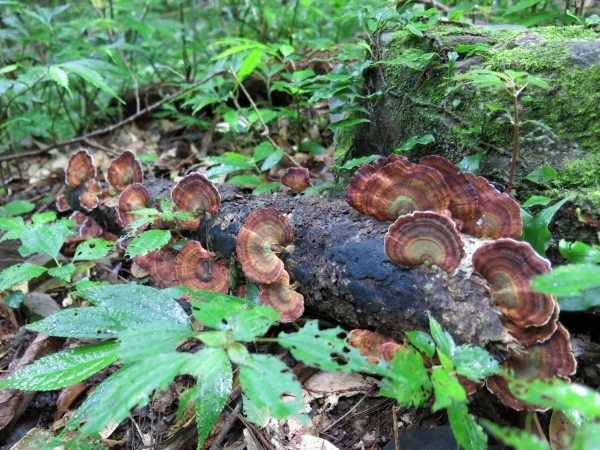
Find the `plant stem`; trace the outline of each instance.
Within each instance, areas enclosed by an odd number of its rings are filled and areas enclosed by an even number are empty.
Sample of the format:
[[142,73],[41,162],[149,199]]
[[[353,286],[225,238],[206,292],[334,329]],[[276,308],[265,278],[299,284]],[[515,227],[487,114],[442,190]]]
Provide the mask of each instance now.
[[517,96],[513,95],[514,121],[513,125],[514,127],[513,152],[510,171],[506,192],[511,196],[511,190],[513,182],[514,174],[516,168],[516,164],[518,149],[519,120],[518,111],[518,107]]

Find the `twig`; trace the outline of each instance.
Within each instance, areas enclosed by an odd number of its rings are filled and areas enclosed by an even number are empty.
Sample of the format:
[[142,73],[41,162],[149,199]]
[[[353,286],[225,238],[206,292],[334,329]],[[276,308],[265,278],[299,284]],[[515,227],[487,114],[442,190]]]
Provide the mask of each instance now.
[[398,421],[397,417],[396,408],[395,406],[392,406],[393,426],[394,440],[395,446],[395,450],[400,450],[399,434],[398,425]]
[[209,450],[217,450],[224,440],[231,429],[233,425],[237,419],[241,408],[242,402],[238,402],[238,403],[227,420],[225,424],[220,432],[217,436],[213,444]]
[[249,430],[250,431],[256,435],[256,436],[267,450],[275,450],[275,449],[271,443],[266,439],[260,429],[257,427],[252,423],[246,420],[243,416],[239,416],[240,419]]
[[2,156],[0,156],[0,161],[9,161],[14,159],[40,155],[54,148],[58,148],[84,141],[89,138],[107,133],[119,128],[133,121],[139,117],[152,111],[158,108],[164,104],[197,87],[207,82],[216,76],[225,74],[228,71],[224,69],[215,72],[198,81],[191,84],[185,88],[165,97],[135,114],[112,125],[89,133],[84,135],[69,139],[49,146],[42,149]]
[[340,422],[353,412],[369,395],[373,392],[374,388],[372,388],[367,392],[366,392],[362,398],[346,413],[338,419],[323,430],[324,433]]

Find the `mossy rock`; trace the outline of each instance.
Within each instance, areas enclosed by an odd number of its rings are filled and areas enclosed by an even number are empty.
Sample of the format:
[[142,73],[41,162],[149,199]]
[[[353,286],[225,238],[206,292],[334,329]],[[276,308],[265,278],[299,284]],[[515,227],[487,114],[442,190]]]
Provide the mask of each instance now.
[[[553,133],[531,123],[521,126],[515,185],[518,200],[524,201],[533,194],[561,197],[573,195],[575,205],[595,217],[600,215],[600,28],[592,29],[579,26],[526,29],[477,29],[452,25],[440,25],[420,37],[406,30],[385,33],[381,38],[380,53],[384,61],[434,52],[438,54],[428,64],[417,67],[413,64],[381,65],[365,72],[365,85],[370,93],[379,90],[382,94],[379,100],[369,105],[371,122],[342,130],[336,137],[336,153],[339,160],[379,153],[386,156],[412,136],[432,134],[436,141],[425,146],[419,145],[406,154],[413,162],[428,154],[444,155],[457,164],[465,156],[483,152],[480,173],[501,188],[506,185],[512,151],[513,128],[505,113],[486,108],[487,102],[511,107],[511,99],[505,92],[468,85],[452,89],[454,82],[449,82],[447,54],[459,45],[487,44],[490,49],[468,57],[462,53],[454,68],[454,75],[474,68],[501,71],[505,69],[528,72],[548,79],[551,89],[545,90],[530,85],[523,93],[534,100],[519,103],[520,120],[538,120],[549,126]],[[530,172],[548,164],[559,172],[557,178],[545,186],[526,181],[524,177]],[[479,128],[481,133],[469,132]]]

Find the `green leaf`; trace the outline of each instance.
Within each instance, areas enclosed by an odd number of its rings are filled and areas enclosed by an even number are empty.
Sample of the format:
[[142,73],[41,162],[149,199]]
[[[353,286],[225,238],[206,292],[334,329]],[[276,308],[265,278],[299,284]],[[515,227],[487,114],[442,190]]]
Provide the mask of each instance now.
[[496,438],[505,444],[511,446],[516,450],[550,450],[548,444],[533,434],[524,430],[513,428],[502,427],[482,418],[480,421],[482,426],[487,430]]
[[132,362],[166,352],[174,352],[177,348],[178,343],[193,336],[193,331],[184,325],[171,322],[157,322],[152,323],[144,323],[128,329],[119,332],[119,337],[120,345],[118,351],[118,355],[125,362]]
[[37,225],[42,224],[48,223],[56,220],[57,216],[55,212],[49,211],[51,212],[45,212],[38,214],[33,215],[31,218],[33,223]]
[[255,147],[253,155],[253,162],[257,163],[265,158],[275,151],[275,147],[268,141],[264,141]]
[[380,394],[387,397],[394,398],[403,406],[409,407],[412,406],[418,407],[430,397],[432,388],[432,384],[420,353],[417,353],[411,346],[405,351],[398,351],[395,357],[391,363],[391,371],[383,381]]
[[20,217],[9,218],[3,217],[0,220],[0,230],[8,230],[0,239],[0,243],[6,240],[17,239],[19,238],[25,226],[23,219]]
[[581,295],[583,290],[600,285],[600,266],[593,264],[572,264],[564,266],[556,267],[549,273],[536,277],[530,284],[539,292],[547,293],[561,296],[572,296]]
[[563,239],[561,239],[559,243],[559,251],[561,255],[568,259],[570,263],[600,263],[600,246],[595,245],[591,246],[579,241],[573,242],[568,242]]
[[470,172],[474,174],[472,175],[478,176],[479,170],[480,161],[484,153],[479,153],[469,156],[465,157],[457,164],[461,172]]
[[260,305],[259,290],[259,289],[257,285],[248,280],[247,279],[246,286],[246,292],[245,299],[256,305]]
[[260,178],[256,176],[250,175],[237,175],[228,180],[228,183],[232,184],[245,185],[261,185],[265,182]]
[[525,178],[530,181],[534,182],[538,184],[545,184],[547,183],[556,177],[557,173],[555,170],[548,166],[545,166],[532,172],[528,174]]
[[[239,375],[240,383],[247,397],[260,407],[269,408],[275,418],[285,418],[291,416],[297,416],[303,408],[299,401],[301,397],[301,387],[299,383],[286,365],[274,356],[265,354],[251,354],[254,362],[253,367],[241,366]],[[284,394],[290,394],[295,398],[290,401],[283,401]],[[306,421],[306,416],[301,416],[301,420]]]
[[381,158],[381,155],[371,155],[367,156],[358,158],[354,158],[349,160],[341,166],[335,165],[331,167],[336,170],[347,169],[345,170],[350,170],[360,166],[366,163],[369,163],[377,159]]
[[283,149],[278,149],[268,155],[261,165],[261,171],[266,171],[273,167],[280,161],[284,154]]
[[14,265],[6,269],[0,273],[0,292],[6,290],[15,285],[23,283],[39,276],[46,272],[48,270],[44,267],[29,263],[21,263],[23,264]]
[[553,135],[555,135],[551,127],[544,123],[540,121],[536,120],[527,120],[521,123],[523,124],[528,123],[532,123],[548,131]]
[[88,419],[81,429],[81,435],[89,435],[103,429],[110,420],[119,422],[129,416],[130,410],[136,407],[140,408],[148,404],[150,393],[155,390],[159,392],[164,390],[185,365],[190,358],[190,354],[184,353],[163,353],[139,362],[131,366],[121,374],[119,382],[109,385],[91,408]]
[[70,263],[59,267],[55,267],[48,270],[48,274],[51,276],[56,277],[63,280],[68,283],[70,282],[73,275],[76,269],[74,264]]
[[525,207],[529,207],[537,205],[541,205],[544,206],[548,204],[551,200],[550,198],[542,196],[537,196],[533,195],[521,206]]
[[0,217],[11,216],[17,216],[31,212],[35,208],[35,204],[31,202],[22,200],[16,200],[8,203],[2,208],[0,210]]
[[255,424],[260,428],[264,428],[270,420],[271,416],[269,409],[262,407],[258,405],[249,398],[243,394],[243,413],[247,420]]
[[142,209],[136,210],[128,212],[128,214],[138,216],[149,216],[160,215],[160,212],[155,208],[144,208]]
[[147,230],[134,237],[132,241],[128,244],[125,254],[131,258],[138,255],[143,256],[153,251],[161,248],[168,244],[171,238],[171,232],[168,230]]
[[79,261],[96,260],[102,259],[114,250],[116,243],[112,241],[104,240],[105,239],[95,238],[83,242],[78,245],[76,252],[73,258],[73,262]]
[[445,331],[443,329],[433,316],[429,315],[430,330],[434,341],[436,342],[438,349],[448,357],[453,357],[455,350],[455,344],[453,339],[451,335]]
[[121,103],[125,103],[118,95],[116,91],[110,87],[108,83],[105,80],[104,74],[98,73],[97,69],[110,66],[103,61],[90,59],[82,59],[74,61],[59,64],[56,66],[63,69],[67,72],[78,75],[93,86],[101,90],[118,99]]
[[430,336],[426,333],[419,331],[407,331],[406,334],[410,341],[412,345],[416,347],[420,351],[426,354],[430,358],[434,357],[435,351],[435,345],[433,341]]
[[356,125],[360,123],[368,123],[372,122],[368,119],[364,118],[350,118],[346,119],[343,119],[339,121],[331,123],[328,127],[328,128],[333,130],[345,128]]
[[467,398],[465,390],[455,377],[452,376],[442,368],[435,367],[432,369],[431,378],[432,384],[435,396],[435,400],[432,406],[432,411],[437,411],[444,408],[448,408],[452,403],[453,400],[463,403],[467,401]]
[[55,390],[75,383],[85,379],[117,360],[116,350],[119,345],[113,341],[107,341],[66,350],[42,358],[16,372],[7,379],[0,382],[0,387],[8,387],[16,389],[33,391],[38,390]]
[[262,184],[257,187],[252,191],[252,195],[258,195],[265,192],[272,192],[278,190],[282,185],[282,183],[278,182],[276,183],[268,183]]
[[63,87],[71,96],[71,92],[69,88],[68,76],[66,72],[59,67],[52,64],[48,69],[48,74],[51,79],[59,86]]
[[480,426],[477,425],[472,415],[469,414],[465,404],[457,401],[452,401],[452,403],[448,408],[448,418],[457,442],[466,450],[487,450],[487,437],[483,432]]
[[523,221],[523,228],[522,235],[517,239],[530,243],[536,252],[545,257],[546,250],[550,245],[552,237],[548,227],[554,215],[562,205],[571,199],[568,197],[553,205],[546,208],[539,212],[533,217],[521,208],[521,213]]
[[325,151],[325,148],[323,147],[319,144],[315,142],[311,141],[305,141],[301,143],[300,150],[303,152],[311,153],[313,156],[317,156],[321,154]]
[[417,36],[422,37],[424,36],[422,31],[415,25],[412,23],[408,23],[406,26],[406,27],[409,31]]
[[526,0],[519,2],[512,6],[511,8],[507,9],[504,15],[512,14],[512,13],[523,10],[535,5],[541,1],[542,0]]
[[484,349],[480,347],[474,347],[466,345],[457,346],[451,359],[457,373],[473,381],[477,382],[489,376],[500,372],[500,367],[498,362]]
[[253,51],[245,57],[239,69],[237,74],[238,78],[241,82],[249,76],[254,70],[260,62],[265,51],[257,49]]
[[65,234],[62,226],[57,223],[50,226],[43,224],[38,224],[26,226],[21,234],[20,238],[23,245],[27,250],[21,253],[25,256],[35,253],[41,253],[56,259],[64,242],[65,236],[72,233]]
[[9,307],[14,308],[18,308],[22,303],[24,299],[24,294],[21,290],[17,290],[12,292],[5,296],[4,297],[4,301]]
[[[367,364],[366,359],[360,354],[356,348],[347,346],[347,340],[338,336],[345,334],[344,330],[338,327],[324,330],[319,330],[317,321],[313,320],[307,321],[303,328],[294,333],[288,334],[284,332],[280,333],[278,339],[280,345],[291,350],[293,356],[307,365],[318,368],[324,371],[339,371],[346,372],[363,370]],[[337,354],[342,356],[347,360],[347,364],[343,365],[333,359],[333,354]]]
[[406,141],[399,147],[394,150],[395,153],[401,153],[405,151],[408,151],[414,148],[417,144],[424,145],[435,141],[434,135],[429,134],[421,136],[415,135],[411,137]]

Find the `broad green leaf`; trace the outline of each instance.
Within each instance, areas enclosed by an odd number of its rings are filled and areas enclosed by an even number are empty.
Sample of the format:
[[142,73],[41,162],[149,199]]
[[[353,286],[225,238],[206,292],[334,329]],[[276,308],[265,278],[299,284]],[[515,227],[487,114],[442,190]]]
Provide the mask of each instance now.
[[63,227],[57,223],[51,225],[41,224],[26,226],[21,234],[20,238],[23,245],[26,249],[24,252],[20,250],[24,257],[34,253],[41,253],[56,259],[64,242],[65,236],[71,234],[65,234]]
[[381,158],[381,155],[370,155],[363,157],[350,159],[341,166],[335,165],[331,167],[336,170],[347,169],[345,170],[350,170],[360,166],[366,163],[369,163],[377,159]]
[[198,378],[200,376],[205,379],[215,378],[222,369],[225,364],[229,362],[225,350],[221,348],[204,348],[193,354],[184,368],[186,373]]
[[325,151],[325,148],[321,146],[321,145],[315,142],[311,141],[306,141],[301,143],[300,150],[304,152],[310,153],[314,156],[317,156],[321,154]]
[[271,416],[269,409],[258,405],[249,398],[243,395],[243,413],[247,420],[255,424],[260,428],[264,428],[270,420]]
[[114,250],[116,243],[112,241],[104,240],[105,239],[95,238],[83,242],[78,245],[76,252],[73,258],[73,262],[77,261],[96,260],[102,259]]
[[246,167],[241,167],[238,165],[234,166],[230,165],[220,165],[212,167],[205,172],[205,176],[210,179],[215,178],[222,175],[227,174],[238,171],[243,170],[253,169],[255,167],[250,163],[245,163]]
[[14,265],[6,269],[0,273],[0,292],[6,290],[15,285],[23,283],[39,276],[46,272],[48,270],[44,267],[29,263],[21,263],[23,264]]
[[256,176],[252,175],[237,175],[228,180],[228,183],[232,184],[245,185],[259,185],[264,184],[264,180]]
[[168,230],[147,230],[134,237],[132,241],[128,244],[125,255],[131,258],[135,256],[144,256],[153,251],[161,248],[168,244],[171,238],[171,232]]
[[[299,401],[301,397],[301,387],[299,383],[286,365],[274,356],[265,354],[251,354],[254,361],[254,367],[241,366],[239,377],[242,388],[246,395],[257,405],[264,408],[269,408],[275,418],[284,418],[297,415],[303,408]],[[290,394],[295,398],[290,401],[283,401],[284,394]],[[301,416],[300,420],[306,421],[306,416]]]
[[453,400],[447,411],[450,424],[457,442],[466,450],[487,450],[487,437],[483,432],[480,426],[476,424],[473,416],[469,414],[465,403],[458,402]]
[[0,230],[8,230],[0,239],[0,243],[6,240],[17,239],[19,238],[25,226],[23,219],[20,217],[9,218],[3,217],[0,220]]
[[414,24],[412,23],[408,23],[406,26],[406,27],[409,31],[417,36],[422,37],[424,36],[422,31]]
[[249,76],[255,69],[260,62],[265,51],[257,49],[253,51],[245,57],[239,69],[237,74],[238,78],[241,82]]
[[45,212],[38,214],[33,215],[31,218],[33,223],[37,225],[42,224],[43,224],[55,221],[57,219],[57,215],[55,212],[49,211],[50,212]]
[[255,367],[255,365],[251,355],[248,350],[243,344],[236,342],[232,342],[227,345],[227,354],[232,363],[242,366],[251,367]]
[[555,135],[551,127],[544,123],[540,121],[536,120],[527,120],[521,123],[523,124],[528,123],[532,123],[548,131],[553,135]]
[[500,372],[500,367],[498,362],[484,349],[480,347],[474,347],[466,345],[457,346],[451,359],[457,373],[473,381],[477,382],[489,376]]
[[59,267],[55,267],[48,270],[48,274],[51,276],[56,277],[63,280],[68,283],[70,282],[76,268],[74,264],[70,263]]
[[533,434],[524,430],[513,428],[502,427],[485,419],[481,419],[481,425],[495,437],[500,440],[505,444],[511,446],[517,450],[550,450],[548,444]]
[[4,301],[9,307],[14,308],[18,308],[22,303],[24,299],[24,293],[20,290],[16,290],[4,296]]
[[42,358],[23,368],[6,379],[0,382],[0,387],[10,387],[16,389],[33,391],[38,390],[55,390],[75,383],[85,379],[117,360],[116,350],[119,345],[113,341],[107,341],[66,350]]
[[414,148],[417,144],[424,145],[435,141],[434,135],[429,134],[421,136],[415,135],[411,137],[406,141],[399,147],[394,150],[395,153],[401,153],[405,151],[408,151]]
[[435,396],[435,400],[432,406],[432,411],[437,411],[444,408],[448,408],[452,403],[453,400],[463,403],[467,401],[467,398],[465,390],[457,380],[457,379],[441,368],[435,366],[432,370],[431,377],[432,384]]
[[35,204],[24,200],[15,200],[8,203],[2,208],[0,210],[0,217],[11,216],[17,216],[31,212],[35,208]]
[[260,168],[263,172],[268,170],[275,166],[281,159],[282,158],[284,153],[282,149],[278,149],[268,155],[263,162]]
[[[288,334],[284,332],[280,332],[278,340],[280,345],[291,350],[293,356],[307,365],[318,368],[324,371],[339,371],[346,372],[363,370],[367,364],[366,359],[360,354],[356,348],[348,346],[347,340],[338,336],[345,334],[344,330],[338,327],[324,330],[319,330],[317,321],[307,321],[303,328],[293,333]],[[347,364],[343,365],[333,359],[334,354],[342,356],[347,360]]]
[[275,151],[274,146],[268,141],[264,141],[255,147],[253,155],[253,162],[257,163],[265,158]]
[[118,355],[125,362],[132,362],[166,352],[174,352],[177,348],[178,343],[193,336],[193,331],[184,325],[171,322],[156,322],[152,323],[144,323],[131,328],[126,329],[118,333],[120,345],[118,351]]
[[63,87],[71,96],[71,92],[69,87],[68,76],[66,72],[59,67],[52,64],[48,69],[48,74],[51,79],[59,86]]
[[533,195],[521,206],[525,207],[529,207],[539,205],[546,206],[551,200],[550,198],[542,196],[537,196]]
[[562,296],[572,296],[581,295],[583,290],[600,285],[600,266],[593,264],[571,264],[564,266],[557,267],[548,273],[537,277],[530,283],[537,291]]
[[260,305],[259,290],[259,289],[257,285],[248,280],[247,279],[246,286],[246,292],[245,299],[256,305]]
[[600,246],[597,245],[591,246],[579,241],[573,242],[568,242],[563,239],[561,239],[559,243],[559,252],[572,263],[600,263]]
[[136,210],[128,212],[128,214],[138,216],[149,216],[158,215],[161,213],[155,208],[144,208],[142,209]]
[[391,370],[383,382],[380,394],[387,397],[394,398],[403,406],[408,407],[414,406],[418,407],[424,403],[431,395],[432,387],[431,381],[428,373],[425,367],[420,353],[417,353],[411,346],[405,351],[398,351],[395,357],[391,363]]
[[446,356],[451,357],[454,355],[455,348],[455,344],[453,339],[451,335],[445,331],[443,329],[433,316],[429,315],[429,319],[431,335],[436,344],[437,344],[438,350],[445,354]]
[[282,183],[278,182],[274,183],[266,183],[262,184],[257,187],[252,191],[252,195],[260,195],[261,193],[268,192],[273,192],[279,189],[282,185]]
[[101,90],[118,99],[121,103],[125,103],[118,95],[118,94],[106,81],[104,74],[100,74],[97,70],[110,65],[102,61],[90,59],[81,59],[74,61],[58,64],[57,66],[67,72],[78,75],[91,85]]
[[506,10],[507,11],[503,14],[506,15],[511,14],[518,11],[529,8],[535,5],[541,1],[542,0],[524,0],[522,1],[517,3],[510,8]]
[[461,161],[457,164],[461,172],[470,172],[474,174],[472,175],[478,176],[479,170],[480,161],[484,153],[479,153],[474,155],[464,157]]
[[339,121],[331,123],[328,127],[328,128],[333,130],[345,128],[356,125],[360,123],[367,123],[371,122],[369,119],[365,118],[350,118],[346,119],[343,119]]
[[112,384],[105,389],[102,396],[98,398],[95,404],[90,410],[88,419],[81,429],[81,434],[88,435],[102,430],[110,420],[119,422],[128,417],[132,408],[145,406],[149,401],[149,394],[154,391],[160,392],[165,389],[175,376],[179,374],[191,355],[187,353],[164,353],[141,361],[131,366],[122,374],[118,383]]
[[406,334],[410,341],[412,345],[416,347],[420,351],[426,354],[430,358],[434,357],[435,351],[435,345],[433,341],[430,336],[426,333],[419,331],[407,331]]
[[539,212],[533,217],[521,208],[521,213],[523,221],[523,228],[522,235],[517,239],[530,243],[536,252],[545,257],[546,250],[550,245],[552,237],[548,227],[554,215],[562,205],[571,199],[568,197],[553,205],[546,208]]
[[532,172],[528,174],[525,178],[530,181],[534,182],[538,184],[545,184],[547,183],[556,177],[557,173],[555,170],[548,166],[545,166]]

